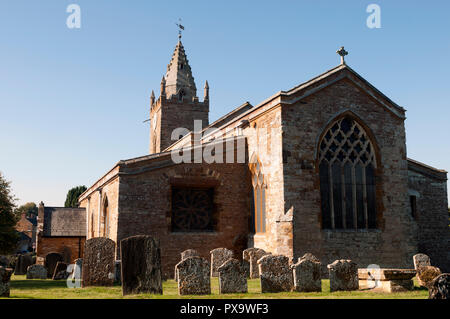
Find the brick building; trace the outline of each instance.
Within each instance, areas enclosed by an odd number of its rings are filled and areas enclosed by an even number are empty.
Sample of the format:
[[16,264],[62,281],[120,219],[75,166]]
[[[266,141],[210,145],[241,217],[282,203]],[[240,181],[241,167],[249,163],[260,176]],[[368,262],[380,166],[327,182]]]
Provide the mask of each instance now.
[[38,210],[36,250],[37,264],[43,264],[47,254],[56,252],[62,255],[65,262],[72,263],[75,259],[83,257],[84,244],[86,239],[86,212],[85,208],[45,207],[44,203],[40,202]]
[[20,253],[25,252],[33,251],[35,247],[37,222],[36,217],[27,217],[27,213],[22,213],[20,218],[15,227],[15,229],[19,232],[20,238],[19,242],[17,246],[16,252]]
[[[227,247],[239,253],[244,248],[254,246],[295,259],[307,252],[317,255],[325,265],[341,258],[351,258],[362,268],[375,263],[382,267],[411,268],[413,255],[419,252],[429,254],[433,263],[450,272],[450,234],[448,225],[446,173],[407,158],[405,131],[405,110],[380,92],[344,62],[345,50],[340,49],[341,65],[287,91],[278,92],[257,105],[245,103],[213,123],[208,123],[209,103],[209,85],[205,84],[203,102],[199,101],[193,76],[183,46],[179,40],[161,83],[160,97],[156,99],[153,91],[150,100],[150,155],[120,161],[84,193],[80,197],[80,206],[85,207],[88,221],[87,238],[105,236],[119,243],[121,239],[132,235],[149,234],[160,239],[164,273],[170,275],[183,249],[194,248],[207,258],[210,250],[219,247]],[[202,128],[196,127],[195,120],[201,120]]]

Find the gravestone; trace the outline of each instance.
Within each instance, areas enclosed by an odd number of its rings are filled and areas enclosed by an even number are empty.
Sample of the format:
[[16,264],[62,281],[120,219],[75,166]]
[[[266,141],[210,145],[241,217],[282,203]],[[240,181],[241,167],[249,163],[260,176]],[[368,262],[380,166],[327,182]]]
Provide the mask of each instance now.
[[178,293],[181,295],[205,295],[211,293],[210,280],[210,266],[208,262],[204,259],[200,257],[189,257],[184,260],[179,262],[176,267],[177,271],[178,281]]
[[246,277],[246,278],[250,278],[250,265],[249,261],[243,259],[241,262],[241,266],[243,270]]
[[45,258],[44,264],[47,270],[47,278],[52,278],[55,269],[58,262],[63,261],[63,258],[61,254],[54,252],[46,255]]
[[82,267],[83,259],[81,258],[79,258],[74,261],[74,262],[73,270],[70,276],[72,280],[79,279],[81,280],[82,272]]
[[121,260],[115,260],[114,269],[114,282],[120,284],[121,284]]
[[434,280],[430,286],[429,293],[429,299],[450,299],[450,275],[449,273],[445,273],[440,275],[436,278]]
[[144,235],[139,235],[126,238],[121,241],[121,265],[122,291],[123,295],[145,293],[162,294],[162,280],[161,261],[159,240],[155,239],[150,236]]
[[258,260],[261,288],[261,293],[270,292],[288,292],[292,290],[293,286],[293,275],[289,265],[289,258],[285,256],[279,255],[266,255]]
[[430,288],[433,281],[437,277],[442,274],[442,273],[439,268],[432,266],[421,266],[417,271],[416,277],[417,277],[419,285],[423,287]]
[[294,290],[298,292],[321,292],[321,263],[316,257],[311,254],[305,254],[303,257],[299,258],[297,263],[291,266],[293,270]]
[[24,255],[19,255],[16,262],[14,273],[16,275],[26,275],[28,267],[33,264],[33,262],[32,257],[28,254],[22,254]]
[[350,260],[345,260],[337,260],[331,264],[330,263],[327,267],[329,271],[330,285],[330,291],[350,291],[359,289],[358,272],[357,264]]
[[236,259],[229,259],[218,268],[219,276],[219,294],[232,293],[247,293],[247,278],[240,261]]
[[30,265],[27,270],[26,279],[47,279],[47,270],[43,265],[39,265],[33,264],[35,265]]
[[58,262],[55,268],[54,273],[52,277],[52,280],[64,280],[68,278],[70,274],[67,271],[68,264],[64,262],[60,261],[61,262]]
[[217,248],[210,251],[211,257],[211,277],[218,277],[219,273],[218,272],[218,268],[225,262],[229,259],[233,258],[233,251],[230,250],[226,248]]
[[[196,250],[192,249],[187,249],[181,253],[181,261],[184,260],[189,257],[195,257],[199,256],[199,254]],[[176,265],[174,268],[174,280],[177,281],[178,281],[176,269]]]
[[10,278],[13,272],[13,268],[7,268],[0,266],[0,297],[10,297]]
[[256,279],[259,278],[259,268],[257,262],[260,258],[264,256],[270,254],[259,248],[248,248],[243,251],[243,260],[247,261],[249,264],[249,271],[250,275],[248,276],[252,279]]
[[188,249],[184,251],[181,254],[181,260],[183,260],[189,257],[194,257],[199,256],[199,254],[196,250],[192,249]]
[[417,271],[420,267],[427,266],[431,266],[430,257],[425,254],[420,253],[413,256],[413,258],[414,267]]
[[92,238],[86,241],[85,245],[82,268],[82,287],[95,286],[112,286],[114,282],[114,271],[115,249],[115,242],[108,238],[99,237],[97,238]]

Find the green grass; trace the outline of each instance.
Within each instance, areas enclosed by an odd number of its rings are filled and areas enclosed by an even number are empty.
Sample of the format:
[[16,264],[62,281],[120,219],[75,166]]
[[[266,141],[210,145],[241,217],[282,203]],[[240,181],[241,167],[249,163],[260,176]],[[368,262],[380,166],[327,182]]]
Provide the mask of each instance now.
[[24,276],[17,276],[13,275],[11,279],[10,298],[41,299],[133,299],[172,299],[176,298],[193,299],[191,298],[206,299],[253,298],[268,298],[289,299],[293,298],[302,299],[308,298],[325,299],[426,299],[428,296],[428,291],[423,288],[419,288],[415,281],[415,287],[413,291],[401,293],[387,293],[368,291],[336,292],[330,293],[329,284],[329,280],[322,280],[322,293],[301,293],[295,292],[273,293],[260,293],[260,285],[259,280],[248,280],[248,294],[218,294],[218,278],[211,278],[212,294],[205,296],[179,296],[177,290],[177,283],[173,280],[169,280],[163,283],[163,295],[156,295],[146,294],[122,296],[121,286],[105,287],[73,288],[67,288],[65,281],[41,280],[26,280]]

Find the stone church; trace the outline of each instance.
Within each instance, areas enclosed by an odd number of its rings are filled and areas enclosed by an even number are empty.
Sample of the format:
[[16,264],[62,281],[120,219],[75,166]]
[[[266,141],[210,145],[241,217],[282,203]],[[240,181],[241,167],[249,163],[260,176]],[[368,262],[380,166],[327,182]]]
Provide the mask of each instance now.
[[117,243],[117,259],[120,259],[120,240],[133,235],[148,234],[160,239],[164,274],[171,276],[182,251],[192,248],[208,259],[210,250],[220,247],[231,248],[239,259],[242,249],[256,247],[296,259],[308,251],[319,257],[324,265],[343,258],[353,259],[361,268],[373,264],[393,268],[412,268],[412,256],[419,252],[429,254],[432,264],[450,272],[450,237],[446,182],[448,173],[407,158],[405,127],[405,109],[391,100],[347,65],[344,58],[347,53],[342,47],[338,52],[342,62],[330,70],[289,90],[276,93],[257,105],[244,103],[214,122],[209,123],[209,85],[205,83],[203,100],[198,99],[196,86],[183,44],[179,39],[161,84],[159,98],[152,92],[150,100],[150,150],[148,155],[120,161],[87,190],[79,199],[80,206],[86,209],[87,237],[109,237]]

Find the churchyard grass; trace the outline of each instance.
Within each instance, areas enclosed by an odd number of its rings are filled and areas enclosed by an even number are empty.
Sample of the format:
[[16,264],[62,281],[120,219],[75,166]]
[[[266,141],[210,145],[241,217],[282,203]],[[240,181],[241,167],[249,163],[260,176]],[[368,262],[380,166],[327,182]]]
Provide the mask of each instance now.
[[260,284],[258,279],[248,280],[248,294],[226,294],[220,295],[218,292],[218,278],[211,278],[211,295],[201,296],[179,296],[177,292],[177,283],[173,280],[168,280],[163,283],[163,295],[156,295],[146,294],[122,296],[121,287],[117,285],[112,287],[67,288],[65,280],[54,281],[52,280],[26,280],[25,276],[17,276],[13,275],[10,282],[11,286],[10,292],[11,298],[40,299],[143,299],[151,298],[156,299],[188,298],[213,299],[242,298],[267,298],[288,299],[295,298],[302,299],[306,298],[329,299],[426,299],[428,296],[428,291],[423,288],[419,288],[415,279],[415,287],[413,291],[402,293],[388,293],[364,291],[342,292],[336,292],[330,293],[329,280],[322,280],[322,293],[299,293],[295,292],[275,293],[267,293],[263,294],[259,293],[260,289]]

